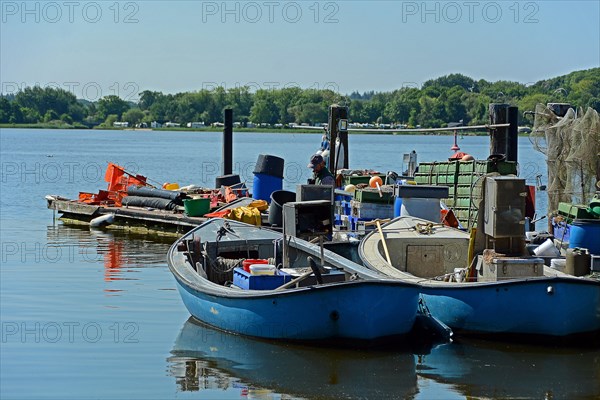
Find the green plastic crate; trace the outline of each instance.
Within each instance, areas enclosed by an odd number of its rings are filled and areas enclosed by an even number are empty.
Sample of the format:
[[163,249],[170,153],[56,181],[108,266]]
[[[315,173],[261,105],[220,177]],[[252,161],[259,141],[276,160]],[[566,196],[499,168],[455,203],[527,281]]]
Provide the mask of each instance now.
[[460,220],[464,219],[468,219],[471,211],[469,207],[461,207],[455,206],[452,208],[456,217],[460,219]]
[[451,196],[451,198],[445,199],[441,199],[447,207],[451,207],[450,208],[454,206],[454,200]]
[[435,180],[434,184],[448,186],[454,186],[454,185],[456,181],[456,177],[453,173],[452,175],[447,174],[440,174],[435,177],[436,180]]
[[470,172],[462,173],[462,172],[458,174],[456,182],[459,185],[471,184],[479,180],[483,179],[482,175],[478,175],[474,173]]
[[431,184],[433,176],[429,174],[421,173],[416,173],[414,177],[415,182],[418,184]]
[[434,169],[435,163],[431,163],[427,162],[429,163],[419,163],[418,168],[419,174],[426,174],[428,175],[434,171]]
[[419,173],[445,174],[453,174],[458,171],[458,161],[449,161],[447,162],[431,162],[419,163],[418,169]]
[[354,195],[354,199],[359,202],[370,203],[393,203],[394,201],[393,192],[388,192],[386,191],[382,192],[381,198],[378,189],[368,188],[363,189],[357,189]]
[[494,172],[498,172],[502,175],[513,174],[517,173],[517,162],[502,161],[498,162],[487,160],[476,160],[472,161],[460,162],[459,167],[459,173],[463,173],[474,172],[480,175]]
[[475,227],[477,223],[478,211],[474,209],[467,207],[462,207],[456,206],[451,208],[452,210],[457,219],[458,219],[465,228],[470,228]]
[[558,211],[559,214],[567,217],[570,219],[596,219],[595,215],[594,215],[587,211],[588,206],[582,205],[576,205],[569,203],[563,202],[559,202]]
[[472,196],[481,198],[482,196],[482,185],[474,184],[476,185],[466,184],[461,184],[459,183],[456,188],[456,196],[463,197]]
[[385,181],[386,175],[384,174],[378,174],[376,175],[352,175],[344,176],[343,180],[344,186],[351,184],[355,185],[360,184],[368,184],[370,180],[373,176],[378,176],[383,180],[381,181]]
[[478,206],[481,200],[481,197],[474,197],[472,198],[468,196],[466,197],[462,197],[456,196],[454,205],[458,207],[463,207],[468,208],[473,206],[476,207]]

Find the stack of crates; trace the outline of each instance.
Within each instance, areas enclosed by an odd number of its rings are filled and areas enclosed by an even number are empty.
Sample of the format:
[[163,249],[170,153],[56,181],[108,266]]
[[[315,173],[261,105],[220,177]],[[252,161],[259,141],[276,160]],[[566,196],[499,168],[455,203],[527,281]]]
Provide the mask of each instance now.
[[456,184],[459,168],[459,161],[450,161],[446,162],[419,163],[418,171],[415,175],[414,179],[417,184],[425,185],[444,186],[449,187],[449,198],[441,200],[449,207],[454,207],[454,200]]
[[388,186],[382,187],[381,193],[377,189],[368,187],[356,190],[354,194],[354,200],[351,201],[351,208],[352,226],[354,230],[365,231],[369,230],[364,227],[364,223],[372,220],[379,219],[393,218],[394,208],[394,201],[393,192]]
[[495,172],[504,175],[517,175],[517,162],[482,160],[473,161],[456,161],[425,163],[420,163],[415,178],[416,183],[449,187],[449,199],[442,199],[447,206],[452,209],[455,215],[465,228],[476,227],[480,202],[483,198],[483,178],[486,174]]

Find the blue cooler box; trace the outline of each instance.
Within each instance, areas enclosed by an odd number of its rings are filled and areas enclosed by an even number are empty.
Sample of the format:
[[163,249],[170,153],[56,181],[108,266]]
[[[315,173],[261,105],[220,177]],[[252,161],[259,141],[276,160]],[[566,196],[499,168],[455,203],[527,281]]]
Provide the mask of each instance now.
[[248,290],[273,290],[292,280],[292,276],[281,271],[277,271],[278,275],[253,275],[249,272],[246,271],[242,268],[238,267],[233,270],[233,281],[234,285],[240,288]]

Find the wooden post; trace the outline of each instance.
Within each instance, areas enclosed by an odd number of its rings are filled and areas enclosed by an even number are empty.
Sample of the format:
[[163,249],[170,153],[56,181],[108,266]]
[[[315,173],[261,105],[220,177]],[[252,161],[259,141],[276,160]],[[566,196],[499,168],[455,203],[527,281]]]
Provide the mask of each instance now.
[[510,106],[508,109],[508,123],[510,123],[510,127],[508,129],[508,136],[507,145],[506,160],[511,161],[518,162],[518,122],[519,112],[518,107],[514,106]]
[[[340,129],[340,120],[344,120],[347,125],[348,117],[348,108],[334,104],[329,109],[328,127],[330,134],[330,155],[328,169],[334,174],[336,173],[336,169],[349,168],[348,151],[348,133],[347,129]],[[336,143],[338,136],[340,140],[340,147]]]
[[223,164],[222,171],[222,175],[227,175],[232,174],[232,169],[233,161],[232,157],[233,137],[233,109],[224,109],[224,126],[223,137],[222,160]]
[[[490,134],[490,155],[500,154],[507,155],[507,144],[509,127],[503,128],[492,128]],[[489,110],[490,124],[506,124],[508,121],[508,112],[509,104],[497,104],[493,103],[489,105]]]

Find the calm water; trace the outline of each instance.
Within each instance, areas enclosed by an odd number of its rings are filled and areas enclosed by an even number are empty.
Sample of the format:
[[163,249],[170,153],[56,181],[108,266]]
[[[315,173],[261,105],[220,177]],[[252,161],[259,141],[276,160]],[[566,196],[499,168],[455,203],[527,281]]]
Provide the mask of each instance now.
[[[44,195],[53,193],[74,198],[79,191],[95,191],[106,186],[103,176],[107,161],[115,162],[162,183],[166,181],[212,186],[220,168],[220,133],[13,130],[0,130],[0,161],[2,168],[0,192],[0,240],[1,244],[0,295],[1,337],[0,368],[0,399],[73,398],[196,398],[211,399],[348,398],[387,398],[444,399],[516,397],[521,398],[593,398],[600,393],[600,350],[562,349],[467,341],[457,342],[417,353],[398,350],[340,350],[271,343],[228,335],[190,322],[166,265],[165,254],[173,239],[140,236],[114,231],[100,231],[54,223],[51,211],[46,209]],[[286,158],[286,188],[291,189],[308,178],[307,160],[319,143],[320,135],[239,133],[234,137],[235,170],[251,182],[254,163],[259,152]],[[382,136],[352,135],[350,157],[351,167],[401,171],[401,154],[415,149],[421,161],[439,160],[450,155],[451,138],[439,136]],[[527,139],[521,139],[521,175],[533,182],[536,174],[546,174],[542,158],[532,151]],[[481,158],[487,157],[487,138],[466,137],[458,143],[463,150]]]

